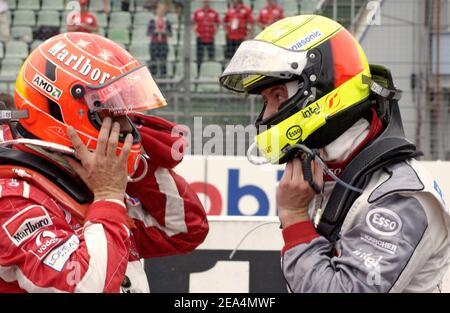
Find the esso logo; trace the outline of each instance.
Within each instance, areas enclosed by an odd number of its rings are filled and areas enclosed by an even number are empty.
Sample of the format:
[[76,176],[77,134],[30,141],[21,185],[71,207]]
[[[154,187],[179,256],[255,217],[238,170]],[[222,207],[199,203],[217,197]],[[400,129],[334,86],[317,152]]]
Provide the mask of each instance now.
[[296,125],[294,125],[289,128],[286,133],[286,137],[290,140],[297,140],[301,138],[302,134],[302,129],[300,126]]
[[393,236],[397,234],[401,230],[402,226],[402,222],[398,214],[388,209],[384,208],[378,208],[372,210],[367,214],[366,218],[366,222],[370,229],[375,233],[384,236]]
[[330,169],[333,173],[334,175],[339,176],[342,172],[342,168],[330,168]]

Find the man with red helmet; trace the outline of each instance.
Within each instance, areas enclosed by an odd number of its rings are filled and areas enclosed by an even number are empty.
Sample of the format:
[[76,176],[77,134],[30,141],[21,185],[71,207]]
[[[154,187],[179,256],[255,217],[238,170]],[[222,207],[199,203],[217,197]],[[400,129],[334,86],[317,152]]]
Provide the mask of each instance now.
[[0,155],[0,291],[13,292],[149,292],[149,285],[140,259],[190,252],[203,241],[208,231],[208,225],[203,207],[184,179],[172,170],[182,159],[183,137],[175,125],[162,119],[134,112],[165,106],[166,102],[146,67],[141,65],[125,50],[111,41],[97,35],[81,33],[68,33],[53,37],[33,51],[22,66],[16,82],[15,99],[16,111],[8,111],[11,119],[19,119],[17,124],[3,125]]

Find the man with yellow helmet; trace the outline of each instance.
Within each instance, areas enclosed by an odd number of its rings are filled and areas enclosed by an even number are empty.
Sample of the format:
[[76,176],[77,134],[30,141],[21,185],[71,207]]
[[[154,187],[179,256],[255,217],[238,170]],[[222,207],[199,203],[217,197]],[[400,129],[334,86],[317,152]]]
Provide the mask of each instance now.
[[305,15],[286,18],[268,27],[254,39],[243,42],[219,80],[225,87],[236,92],[261,95],[264,101],[264,107],[256,122],[258,133],[248,155],[250,162],[263,163],[251,153],[256,146],[265,163],[287,164],[277,190],[277,206],[285,243],[283,250],[283,271],[291,290],[297,292],[424,292],[438,290],[449,263],[450,242],[449,231],[450,217],[437,184],[414,159],[421,154],[405,137],[398,107],[401,92],[395,88],[389,70],[381,66],[370,65],[359,43],[346,29],[336,22],[321,16]]

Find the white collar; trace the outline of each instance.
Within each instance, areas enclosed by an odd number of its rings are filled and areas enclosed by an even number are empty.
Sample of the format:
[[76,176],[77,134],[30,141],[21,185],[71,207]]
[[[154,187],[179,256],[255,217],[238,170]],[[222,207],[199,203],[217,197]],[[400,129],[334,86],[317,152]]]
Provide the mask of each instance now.
[[366,119],[362,118],[357,122],[350,128],[339,137],[329,144],[323,148],[323,153],[322,157],[324,161],[328,162],[332,161],[335,162],[344,161],[351,153],[367,136],[370,130],[370,124]]

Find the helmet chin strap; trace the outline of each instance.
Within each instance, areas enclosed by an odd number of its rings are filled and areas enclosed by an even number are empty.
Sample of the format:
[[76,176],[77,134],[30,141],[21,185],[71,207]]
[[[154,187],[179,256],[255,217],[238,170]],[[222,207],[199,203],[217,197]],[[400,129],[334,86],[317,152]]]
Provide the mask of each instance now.
[[402,95],[402,91],[398,89],[392,89],[386,88],[381,85],[371,78],[367,76],[363,75],[365,76],[362,76],[363,83],[368,85],[373,93],[374,93],[388,100],[394,100],[398,101],[401,99]]
[[[304,178],[310,185],[317,194],[321,192],[320,188],[314,181],[310,165],[312,161],[316,160],[321,166],[322,171],[327,174],[331,177],[339,184],[355,192],[362,193],[362,190],[347,183],[342,180],[333,173],[326,164],[321,158],[317,150],[312,150],[304,145],[300,144],[294,144],[296,145],[291,145],[285,148],[283,152],[287,154],[290,150],[295,149],[299,150],[298,154],[302,162],[302,167]],[[274,164],[279,160],[279,157],[273,158],[269,160],[265,158],[259,157],[253,154],[256,148],[256,143],[253,143],[249,148],[247,152],[247,158],[249,162],[255,165],[263,165],[271,163]]]

